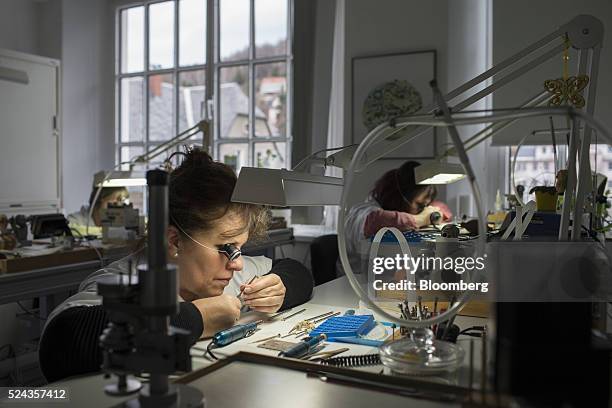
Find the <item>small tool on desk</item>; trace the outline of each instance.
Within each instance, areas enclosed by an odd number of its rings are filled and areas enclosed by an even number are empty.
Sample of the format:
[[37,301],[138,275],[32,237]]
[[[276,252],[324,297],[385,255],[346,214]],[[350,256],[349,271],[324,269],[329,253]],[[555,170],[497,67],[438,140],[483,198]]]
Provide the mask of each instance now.
[[283,321],[285,321],[299,314],[300,314],[307,310],[306,309],[302,309],[298,311],[289,315],[281,319]]
[[311,322],[309,323],[315,324],[326,320],[333,317],[337,316],[341,314],[341,312],[336,312],[329,315],[318,318],[318,319],[308,321]]
[[283,315],[288,314],[286,313],[291,313],[293,310],[293,308],[291,308],[280,312],[278,312],[268,316],[269,319],[274,319]]
[[337,337],[333,339],[335,342],[355,344],[374,347],[379,347],[383,345],[385,341],[368,339],[360,337]]
[[[256,275],[252,277],[246,284],[246,285],[250,285],[258,276]],[[243,295],[244,291],[245,288],[243,288],[240,292],[238,296],[239,299],[242,295]]]
[[285,338],[293,336],[295,336],[308,332],[305,330],[303,331],[302,331],[294,333],[290,332],[287,334],[280,337],[281,338]]
[[303,320],[308,321],[312,321],[316,319],[331,315],[332,314],[335,312],[331,311],[326,313],[325,313],[309,318]]
[[298,323],[288,332],[287,336],[301,332],[308,331],[314,329],[314,323],[307,321],[302,321]]
[[322,334],[317,336],[305,339],[291,348],[285,351],[279,353],[278,357],[296,358],[300,358],[308,354],[314,350],[319,344],[327,339],[326,334]]
[[318,352],[306,357],[305,359],[309,361],[324,361],[350,350],[349,348],[341,348],[336,350],[324,351]]
[[330,312],[316,316],[310,318],[299,322],[289,331],[288,336],[292,334],[296,334],[299,332],[310,331],[315,328],[317,323],[321,322],[335,316],[339,315],[341,312]]
[[257,326],[264,320],[259,320],[254,322],[234,326],[228,329],[217,332],[213,337],[207,348],[207,352],[212,358],[217,359],[217,357],[211,352],[212,348],[218,348],[223,347],[236,341],[250,336],[257,330]]

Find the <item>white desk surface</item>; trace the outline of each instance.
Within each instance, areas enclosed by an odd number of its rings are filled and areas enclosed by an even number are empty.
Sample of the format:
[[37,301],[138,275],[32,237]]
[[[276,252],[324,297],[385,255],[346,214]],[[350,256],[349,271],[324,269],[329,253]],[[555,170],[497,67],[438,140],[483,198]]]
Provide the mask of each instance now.
[[[354,309],[359,313],[359,300],[345,276],[315,288],[313,299],[305,304],[294,308],[294,312],[306,307],[306,311],[286,321],[277,321],[265,322],[260,325],[261,329],[249,338],[242,339],[225,347],[214,350],[215,355],[222,357],[233,354],[239,351],[244,351],[276,356],[278,352],[257,347],[253,342],[260,339],[278,334],[284,335],[298,322],[307,318],[330,311],[343,312],[350,308]],[[104,384],[112,383],[113,379],[104,379],[102,375],[89,375],[59,382],[53,385],[69,387],[71,404],[91,408],[117,404],[120,400],[106,396],[103,391]],[[340,356],[376,353],[377,349],[373,347],[360,345],[337,343],[328,343],[324,350],[329,351],[345,347],[350,349]],[[208,358],[202,357],[209,340],[197,342],[191,350],[193,366],[194,370],[210,365],[212,361]],[[435,381],[465,385],[468,374],[468,363],[469,339],[458,342],[466,349],[466,363],[452,379],[439,379]],[[464,328],[470,325],[481,325],[487,320],[483,319],[458,316],[455,321],[460,327]],[[479,381],[480,375],[480,339],[475,339],[474,378]],[[258,313],[249,313],[242,317],[240,322],[253,321],[259,318]],[[360,367],[358,369],[376,372],[381,372],[382,366]],[[298,341],[292,336],[281,340],[292,341]]]

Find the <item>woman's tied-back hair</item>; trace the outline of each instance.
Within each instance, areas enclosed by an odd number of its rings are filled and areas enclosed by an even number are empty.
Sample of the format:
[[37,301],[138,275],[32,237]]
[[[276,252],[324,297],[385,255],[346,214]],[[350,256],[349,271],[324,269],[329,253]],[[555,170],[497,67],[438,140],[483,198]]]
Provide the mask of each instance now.
[[384,210],[397,211],[407,211],[407,205],[422,193],[426,192],[429,200],[433,201],[438,193],[434,185],[422,185],[416,184],[415,180],[414,169],[421,164],[414,161],[407,161],[401,167],[387,171],[382,177],[378,179],[371,193],[371,195],[379,204]]
[[236,214],[244,221],[243,227],[236,235],[249,231],[249,241],[265,237],[269,220],[268,211],[264,206],[242,203],[231,202],[231,197],[237,180],[236,173],[227,165],[213,160],[209,154],[202,150],[194,148],[187,152],[181,164],[171,172],[169,190],[169,224],[185,231],[189,234],[194,234],[212,229],[217,221],[229,212]]

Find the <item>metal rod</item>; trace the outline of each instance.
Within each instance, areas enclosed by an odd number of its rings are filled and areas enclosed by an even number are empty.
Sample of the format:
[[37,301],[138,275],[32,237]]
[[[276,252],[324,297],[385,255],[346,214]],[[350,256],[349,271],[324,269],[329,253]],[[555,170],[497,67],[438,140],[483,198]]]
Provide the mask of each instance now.
[[[576,158],[578,166],[576,177],[576,184],[571,196],[567,197],[567,191],[564,198],[574,202],[573,219],[573,225],[571,233],[571,240],[577,240],[581,236],[582,216],[583,211],[582,200],[578,203],[579,197],[583,197],[586,192],[584,180],[587,171],[590,180],[589,145],[585,146],[584,141],[587,136],[588,125],[586,125],[581,137],[578,129],[577,132],[577,141],[576,150],[573,154],[578,156]],[[578,75],[586,74],[588,57],[586,50],[580,50],[579,54]],[[586,161],[583,160],[583,153],[586,147]],[[579,129],[580,123],[576,120]]]
[[309,321],[322,317],[327,316],[334,313],[333,311],[329,311],[331,312],[324,313],[310,318],[304,319],[305,321]]
[[572,130],[569,136],[568,159],[567,169],[568,171],[561,216],[558,240],[563,241],[567,240],[569,228],[570,212],[572,203],[572,199],[576,184],[576,159],[577,141],[580,124],[574,117],[572,120]]
[[[564,106],[566,107],[544,107],[520,108],[502,113],[493,113],[489,115],[467,116],[463,113],[461,117],[450,116],[454,125],[468,125],[495,122],[502,122],[510,119],[523,118],[531,118],[545,116],[560,116],[580,119],[589,122],[599,135],[605,138],[609,144],[612,144],[612,133],[598,120],[591,115],[575,108]],[[452,125],[443,120],[429,115],[416,115],[397,119],[396,126],[408,127],[412,125],[422,125],[438,127],[448,127]],[[380,125],[375,130],[381,133],[389,125],[385,123]],[[380,137],[379,133],[375,139]],[[370,159],[374,156],[368,155]]]
[[549,59],[562,52],[565,48],[565,44],[561,44],[543,54],[504,77],[494,82],[494,83],[454,106],[454,110],[460,110],[472,104],[490,94],[503,86],[533,69]]
[[487,331],[485,326],[485,330],[482,333],[482,342],[481,365],[481,387],[482,403],[484,404],[486,398],[487,378]]
[[[464,143],[466,151],[468,151],[483,141],[493,136],[517,121],[517,119],[513,119],[508,121],[490,125],[478,132]],[[548,92],[544,91],[536,97],[525,103],[521,107],[526,107],[539,106],[548,99]],[[451,147],[452,153],[450,154],[455,154],[455,149]]]
[[310,322],[314,324],[321,322],[330,318],[333,317],[337,316],[341,314],[341,312],[337,312],[328,316],[322,317],[316,320],[311,320]]
[[284,338],[292,336],[296,336],[307,332],[307,330],[302,330],[304,331],[300,331],[295,333],[289,333],[286,335],[280,337],[280,338]]
[[494,67],[486,71],[447,94],[445,98],[448,101],[486,80],[492,77],[497,73],[502,71],[518,62],[523,58],[551,42],[560,37],[563,32],[563,26],[548,35],[537,41],[530,46],[511,56]]
[[470,340],[470,347],[469,368],[469,388],[470,392],[469,395],[469,399],[471,402],[474,386],[473,388],[474,366],[474,340],[472,337]]
[[273,319],[278,317],[287,313],[289,313],[293,311],[293,308],[292,308],[279,312],[276,313],[267,317],[270,319]]
[[300,314],[307,310],[306,309],[302,309],[298,311],[289,315],[281,319],[283,321],[285,321],[299,314]]
[[558,164],[557,149],[556,136],[555,131],[554,122],[552,117],[549,117],[550,130],[551,134],[553,151],[553,164],[555,176],[557,176],[558,170]]
[[[582,218],[585,199],[587,195],[593,188],[592,183],[590,163],[590,145],[592,128],[586,123],[581,143],[581,147],[579,161],[579,173],[575,204],[574,209],[574,224],[571,237],[575,241],[580,240],[581,234]],[[592,57],[590,81],[588,89],[588,100],[586,106],[587,113],[592,115],[594,110],[599,61],[600,47],[596,47],[593,51]],[[586,71],[587,59],[588,59],[587,50],[580,50],[580,73]]]
[[168,141],[161,144],[148,151],[142,155],[138,156],[133,162],[146,162],[150,161],[164,152],[173,147],[177,144],[191,137],[197,133],[200,129],[200,122],[197,124],[188,129],[187,129]]

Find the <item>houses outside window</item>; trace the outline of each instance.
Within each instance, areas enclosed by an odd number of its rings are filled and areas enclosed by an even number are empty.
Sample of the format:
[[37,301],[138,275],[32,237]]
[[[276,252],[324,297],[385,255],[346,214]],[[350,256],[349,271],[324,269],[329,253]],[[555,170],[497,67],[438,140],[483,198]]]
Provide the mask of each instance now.
[[[172,0],[168,1],[148,1],[117,10],[116,89],[116,162],[125,162],[167,141],[211,115],[213,122],[212,155],[218,160],[226,163],[237,171],[243,166],[252,166],[277,168],[290,167],[291,135],[291,46],[291,0]],[[214,38],[207,38],[207,15],[214,15]],[[179,146],[159,157],[146,167],[155,167],[177,150]],[[207,103],[206,83],[214,83],[211,101]],[[195,144],[203,144],[202,134],[196,134],[189,141]],[[207,61],[207,55],[213,54],[213,61]],[[207,47],[214,49],[214,53],[207,53]]]

